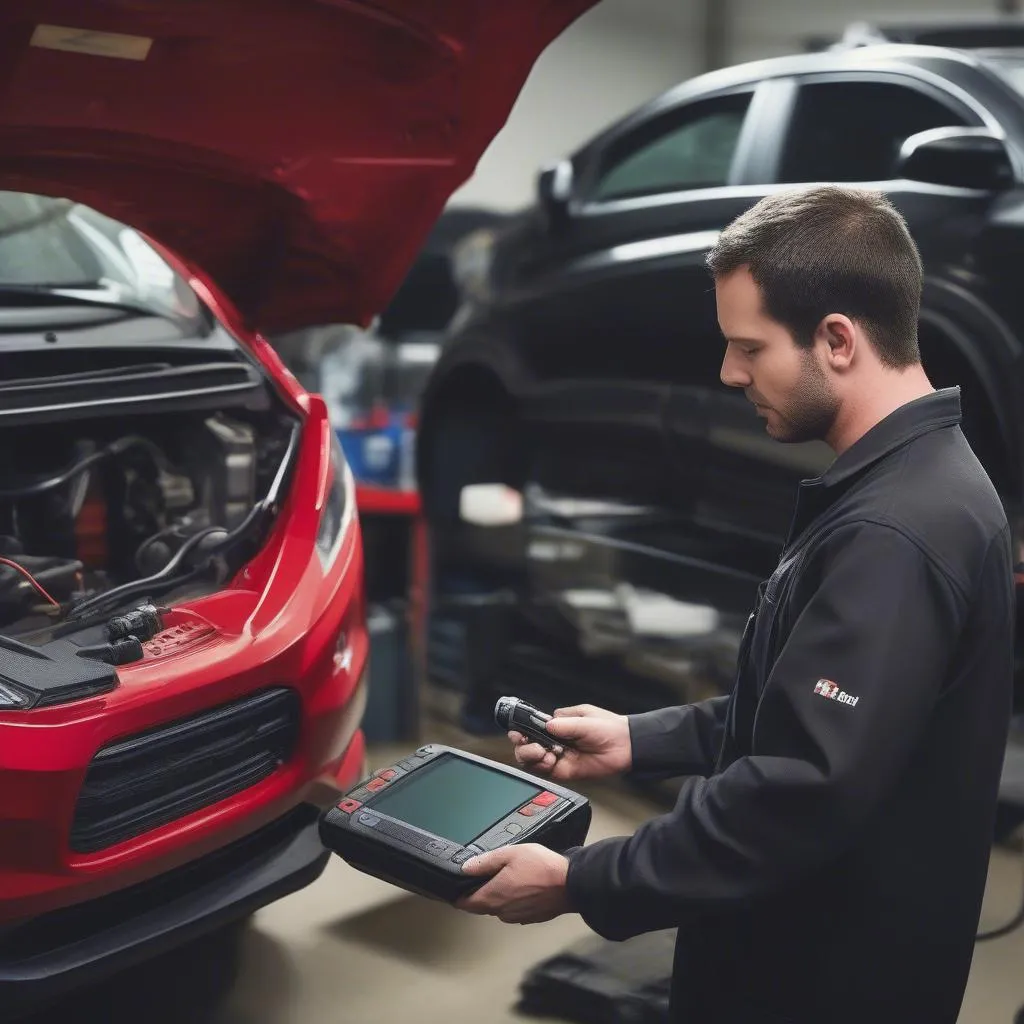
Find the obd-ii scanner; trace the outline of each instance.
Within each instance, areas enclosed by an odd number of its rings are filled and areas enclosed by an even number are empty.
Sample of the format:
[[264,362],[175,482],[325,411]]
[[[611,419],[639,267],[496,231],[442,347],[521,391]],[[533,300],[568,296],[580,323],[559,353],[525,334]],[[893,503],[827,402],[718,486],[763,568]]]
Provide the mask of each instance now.
[[476,855],[513,844],[538,843],[559,852],[584,843],[590,826],[591,808],[586,797],[507,765],[439,744],[430,744],[363,781],[320,818],[320,837],[324,845],[356,869],[418,894],[452,903],[485,884],[487,879],[463,874],[462,865]]

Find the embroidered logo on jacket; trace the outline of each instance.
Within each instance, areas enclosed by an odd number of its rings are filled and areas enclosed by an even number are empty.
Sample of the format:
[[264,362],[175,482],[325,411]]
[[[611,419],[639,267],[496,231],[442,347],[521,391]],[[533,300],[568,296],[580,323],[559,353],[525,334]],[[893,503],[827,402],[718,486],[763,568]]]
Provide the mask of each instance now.
[[839,686],[830,680],[824,679],[819,679],[815,685],[814,689],[814,693],[835,701],[855,707],[859,700],[859,698],[840,690]]

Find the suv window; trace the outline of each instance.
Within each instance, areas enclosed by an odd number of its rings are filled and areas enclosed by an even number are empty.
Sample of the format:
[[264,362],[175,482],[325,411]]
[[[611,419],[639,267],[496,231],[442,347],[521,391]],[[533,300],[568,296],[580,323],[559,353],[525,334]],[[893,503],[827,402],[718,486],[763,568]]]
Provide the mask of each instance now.
[[606,156],[591,198],[600,201],[637,197],[697,188],[727,185],[738,140],[750,99],[748,92],[695,103],[648,125],[615,144]]
[[913,88],[889,82],[864,82],[809,83],[801,87],[784,148],[778,181],[785,183],[828,181],[836,182],[883,181],[893,178],[900,146],[908,137],[918,132],[938,127],[967,125],[966,119],[945,104]]

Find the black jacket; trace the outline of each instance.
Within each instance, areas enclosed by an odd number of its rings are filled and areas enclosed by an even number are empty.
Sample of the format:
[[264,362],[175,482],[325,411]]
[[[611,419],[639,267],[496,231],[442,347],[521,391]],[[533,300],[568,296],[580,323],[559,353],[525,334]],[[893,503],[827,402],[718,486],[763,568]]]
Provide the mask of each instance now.
[[955,1024],[968,976],[993,833],[996,796],[1011,710],[1015,597],[1009,531],[1001,501],[960,430],[959,391],[951,388],[907,404],[880,423],[834,462],[822,477],[802,483],[792,527],[778,567],[763,585],[746,629],[732,696],[630,718],[635,770],[687,776],[673,811],[643,824],[632,837],[604,840],[570,853],[569,898],[592,929],[611,939],[678,925],[672,1019],[703,1024],[731,1022]]

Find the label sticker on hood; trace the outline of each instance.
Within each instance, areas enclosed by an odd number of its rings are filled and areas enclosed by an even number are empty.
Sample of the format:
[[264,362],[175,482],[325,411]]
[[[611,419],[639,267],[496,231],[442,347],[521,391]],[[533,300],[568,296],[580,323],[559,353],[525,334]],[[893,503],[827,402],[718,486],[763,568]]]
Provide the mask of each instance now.
[[36,27],[29,45],[44,48],[100,56],[140,61],[146,60],[153,42],[152,38],[117,33],[94,31],[86,29],[41,24]]

